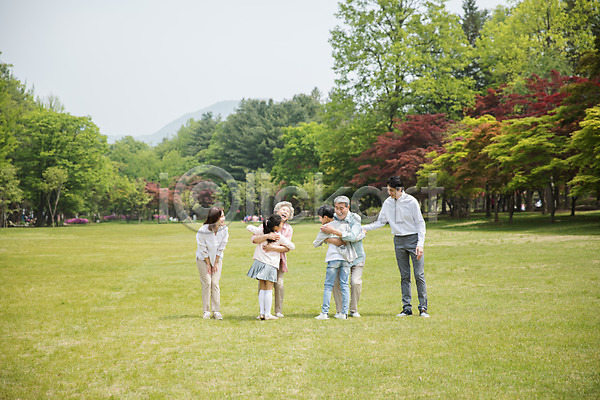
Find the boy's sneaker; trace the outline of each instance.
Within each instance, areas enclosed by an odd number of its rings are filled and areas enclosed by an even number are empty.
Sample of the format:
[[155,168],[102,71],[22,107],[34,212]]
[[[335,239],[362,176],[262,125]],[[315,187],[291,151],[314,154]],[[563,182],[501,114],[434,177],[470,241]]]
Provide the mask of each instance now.
[[203,314],[203,319],[210,319],[211,317],[211,313],[209,311],[205,311]]
[[338,313],[335,316],[335,318],[345,320],[347,319],[347,315],[346,314]]
[[275,314],[278,318],[284,318],[284,315],[281,313],[279,312]]
[[408,309],[405,309],[400,313],[395,316],[400,317],[411,316],[412,314],[412,310]]
[[222,314],[219,312],[215,312],[214,311],[213,316],[216,320],[222,320],[223,318]]
[[358,313],[360,312],[355,311],[354,312],[350,312],[349,315],[351,317],[358,318],[362,316]]
[[320,314],[316,317],[314,318],[320,320],[324,320],[329,319],[328,314],[322,313]]
[[428,318],[430,317],[429,314],[428,314],[426,309],[422,310],[420,310],[420,317]]

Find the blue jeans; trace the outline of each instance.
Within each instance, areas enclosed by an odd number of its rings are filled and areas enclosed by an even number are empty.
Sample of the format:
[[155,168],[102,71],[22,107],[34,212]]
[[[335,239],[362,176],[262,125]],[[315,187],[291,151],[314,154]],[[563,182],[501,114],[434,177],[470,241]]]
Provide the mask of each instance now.
[[348,283],[350,271],[350,264],[343,260],[334,260],[327,262],[326,278],[325,276],[322,311],[322,313],[327,314],[329,310],[332,291],[336,276],[339,276],[339,280],[342,294],[342,314],[348,314],[350,299],[350,292]]

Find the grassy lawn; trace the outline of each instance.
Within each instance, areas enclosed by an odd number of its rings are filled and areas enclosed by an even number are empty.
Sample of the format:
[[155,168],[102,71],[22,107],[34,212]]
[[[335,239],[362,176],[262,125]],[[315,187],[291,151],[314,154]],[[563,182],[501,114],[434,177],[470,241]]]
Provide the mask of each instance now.
[[[181,225],[107,224],[62,228],[0,229],[0,399],[71,398],[291,398],[459,398],[463,399],[600,398],[600,212],[571,217],[559,215],[554,225],[538,215],[517,215],[512,226],[503,221],[497,225],[476,217],[469,221],[444,220],[429,225],[425,249],[430,319],[394,317],[401,310],[400,277],[395,262],[389,226],[370,233],[365,241],[367,259],[359,308],[362,318],[318,321],[325,272],[324,249],[311,248],[319,225],[305,222],[294,226],[296,250],[289,254],[290,272],[286,274],[284,320],[257,322],[257,284],[245,276],[254,251],[243,223],[232,223],[221,282],[223,321],[202,320],[200,282],[195,264],[195,234]],[[413,307],[418,304],[413,283]]]

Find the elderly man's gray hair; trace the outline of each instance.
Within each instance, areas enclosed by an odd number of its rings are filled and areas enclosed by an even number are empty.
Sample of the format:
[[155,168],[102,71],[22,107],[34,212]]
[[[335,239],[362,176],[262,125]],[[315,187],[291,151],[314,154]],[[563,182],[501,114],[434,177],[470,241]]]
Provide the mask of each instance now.
[[350,201],[348,197],[346,196],[337,196],[334,200],[334,204],[341,203],[345,203],[348,208],[350,204]]
[[276,204],[274,208],[274,213],[278,213],[281,209],[285,207],[289,209],[290,213],[289,220],[293,219],[294,215],[294,209],[291,202],[286,201],[281,201]]

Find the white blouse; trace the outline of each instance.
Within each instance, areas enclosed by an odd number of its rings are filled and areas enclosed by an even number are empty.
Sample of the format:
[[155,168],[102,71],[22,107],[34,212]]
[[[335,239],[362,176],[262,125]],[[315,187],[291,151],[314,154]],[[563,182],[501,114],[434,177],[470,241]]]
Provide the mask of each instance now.
[[217,254],[222,261],[223,256],[223,252],[226,246],[228,239],[228,227],[224,226],[220,227],[216,234],[210,230],[208,224],[204,224],[198,231],[196,235],[197,246],[196,257],[204,261],[208,257],[212,265],[214,266]]

